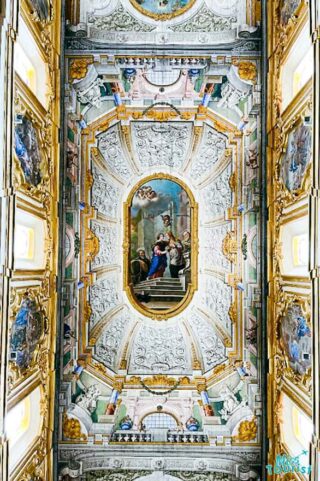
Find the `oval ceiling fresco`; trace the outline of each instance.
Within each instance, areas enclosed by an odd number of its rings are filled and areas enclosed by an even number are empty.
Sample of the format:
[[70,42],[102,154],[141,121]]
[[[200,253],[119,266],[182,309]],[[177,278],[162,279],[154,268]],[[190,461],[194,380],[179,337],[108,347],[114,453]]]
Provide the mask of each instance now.
[[130,0],[134,7],[140,11],[141,13],[157,20],[168,20],[174,17],[182,14],[188,10],[195,2],[195,0]]
[[147,315],[170,317],[183,309],[189,303],[196,288],[197,270],[197,206],[189,189],[179,180],[167,174],[157,174],[142,181],[132,189],[125,207],[125,274],[125,288],[132,303],[139,311]]

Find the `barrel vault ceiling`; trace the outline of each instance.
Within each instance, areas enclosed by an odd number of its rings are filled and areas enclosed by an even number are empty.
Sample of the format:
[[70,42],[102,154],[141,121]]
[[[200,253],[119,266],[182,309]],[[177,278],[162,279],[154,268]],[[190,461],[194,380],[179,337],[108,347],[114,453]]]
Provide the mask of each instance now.
[[[239,465],[260,466],[260,420],[261,410],[259,346],[260,305],[259,238],[260,192],[260,93],[259,18],[257,5],[254,1],[220,2],[215,0],[179,2],[171,9],[171,2],[160,10],[150,2],[107,0],[71,2],[66,33],[65,132],[65,183],[64,187],[65,235],[63,304],[64,330],[61,377],[60,412],[61,419],[60,460],[63,472],[68,472],[72,460],[91,479],[91,475],[93,469],[116,470],[117,458],[109,429],[95,409],[98,403],[104,414],[114,390],[120,397],[114,420],[123,405],[137,418],[156,407],[160,394],[172,390],[172,411],[182,413],[186,406],[201,405],[201,392],[205,389],[214,411],[204,420],[211,438],[205,452],[205,471],[225,473],[225,479],[237,479]],[[167,316],[163,313],[152,314],[132,302],[126,283],[128,233],[126,229],[125,203],[136,185],[153,176],[176,178],[193,195],[197,210],[197,264],[192,271],[194,288],[184,307]],[[178,470],[179,462],[166,454],[167,445],[161,453],[166,469]],[[130,453],[121,455],[121,469],[137,468]],[[158,454],[153,453],[140,461],[149,473]],[[220,468],[215,447],[220,438],[224,453]],[[187,471],[198,471],[196,454]],[[72,419],[79,431],[75,435],[70,427]],[[227,409],[229,392],[234,404]],[[94,399],[95,410],[87,408]]]

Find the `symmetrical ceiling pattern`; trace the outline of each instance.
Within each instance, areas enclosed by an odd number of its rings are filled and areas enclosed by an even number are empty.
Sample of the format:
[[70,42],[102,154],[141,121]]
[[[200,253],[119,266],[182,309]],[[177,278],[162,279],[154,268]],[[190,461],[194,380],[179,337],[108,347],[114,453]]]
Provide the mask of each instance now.
[[[78,15],[73,20],[74,25],[69,25],[68,32],[70,36],[69,47],[82,49],[85,44],[80,40],[83,36],[98,45],[109,44],[162,45],[173,45],[177,44],[190,45],[209,45],[230,44],[236,41],[240,33],[245,37],[250,37],[257,29],[255,22],[255,11],[247,9],[247,2],[250,9],[250,3],[245,0],[237,1],[233,0],[221,3],[216,0],[204,0],[176,2],[171,1],[165,2],[111,0],[107,1],[94,1],[84,0],[80,2]],[[176,5],[181,4],[183,9]],[[188,34],[192,32],[192,37]]]
[[[91,165],[92,184],[88,199],[97,210],[97,218],[86,221],[82,231],[97,240],[98,250],[94,253],[87,251],[92,245],[87,242],[85,258],[91,258],[90,268],[97,278],[88,288],[88,300],[90,307],[89,337],[95,337],[98,323],[100,335],[96,352],[99,359],[109,359],[109,352],[102,356],[103,349],[109,351],[108,342],[104,349],[100,342],[111,329],[112,335],[126,337],[125,341],[117,340],[117,365],[114,358],[105,364],[117,374],[123,357],[127,361],[129,374],[166,372],[172,374],[190,374],[191,364],[186,360],[184,352],[192,352],[192,345],[198,354],[194,358],[194,362],[198,357],[204,373],[208,364],[208,344],[210,345],[213,367],[226,360],[226,349],[219,345],[219,333],[228,338],[231,347],[232,330],[231,307],[237,300],[237,293],[231,281],[225,282],[227,276],[241,275],[227,247],[223,248],[233,227],[234,242],[239,243],[235,233],[238,221],[232,221],[228,211],[241,193],[234,192],[230,180],[233,169],[232,148],[225,154],[230,134],[220,133],[210,125],[209,120],[202,124],[201,131],[196,133],[194,123],[181,121],[157,122],[148,120],[143,122],[131,121],[128,138],[120,122],[113,123],[105,132],[96,134],[97,147],[92,146]],[[136,183],[141,175],[158,173],[160,168],[162,172],[178,175],[189,182],[198,201],[200,225],[199,236],[199,273],[194,274],[199,277],[200,287],[189,308],[194,314],[177,316],[164,328],[158,325],[160,339],[155,337],[156,323],[152,329],[143,317],[137,315],[122,291],[121,272],[124,260],[120,243],[125,241],[122,230],[121,206],[125,201],[130,187]],[[120,200],[116,206],[105,200],[103,196],[109,196],[109,192],[119,192]],[[206,161],[212,168],[201,169],[204,153],[215,152]],[[130,327],[129,310],[140,326],[132,332]],[[95,192],[99,193],[99,205],[109,207],[101,213],[96,199]],[[195,329],[196,324],[205,326],[206,342],[201,329]],[[234,153],[241,145],[240,135],[239,140],[233,143]],[[202,172],[202,180],[199,185],[196,170]],[[119,314],[119,308],[125,304],[127,308]],[[124,311],[128,317],[127,323],[123,323]],[[140,356],[144,358],[141,364],[135,359]],[[166,360],[161,370],[161,359]],[[215,345],[220,347],[213,355]],[[151,362],[152,356],[159,361]]]
[[[215,1],[132,2],[112,1],[80,2],[67,27],[68,83],[66,91],[68,152],[76,155],[76,161],[67,166],[66,222],[71,244],[77,238],[78,251],[65,270],[65,322],[73,335],[65,340],[61,405],[60,462],[66,475],[70,459],[83,466],[83,479],[91,479],[94,467],[107,471],[107,477],[120,468],[128,480],[130,469],[182,471],[187,465],[192,480],[201,469],[207,469],[210,477],[217,470],[224,476],[238,477],[239,466],[256,477],[250,465],[259,465],[260,418],[258,337],[260,316],[257,300],[260,292],[257,249],[259,216],[258,189],[260,179],[258,158],[260,89],[259,22],[249,2],[227,2],[222,5]],[[143,428],[145,415],[162,412],[172,418],[180,430],[171,435]],[[170,444],[181,442],[181,454],[172,463],[169,459]],[[131,452],[114,458],[114,444],[125,445]],[[103,447],[92,459],[91,439]],[[191,447],[202,443],[209,461]],[[218,460],[215,445],[222,442],[224,453]],[[165,265],[152,270],[157,261],[155,251]],[[204,50],[189,55],[186,50],[195,46]],[[152,451],[154,441],[162,443],[159,452]],[[85,444],[71,451],[79,441],[80,432]],[[139,467],[136,461],[136,449],[141,449]],[[74,375],[75,385],[69,382],[70,375]],[[77,427],[77,436],[72,433],[72,425]],[[148,45],[155,47],[150,55]]]

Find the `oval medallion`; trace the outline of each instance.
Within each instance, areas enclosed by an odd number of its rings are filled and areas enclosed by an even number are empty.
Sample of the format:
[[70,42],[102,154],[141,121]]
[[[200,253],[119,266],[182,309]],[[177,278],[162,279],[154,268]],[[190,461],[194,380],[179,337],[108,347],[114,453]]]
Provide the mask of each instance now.
[[197,205],[189,188],[179,180],[167,174],[157,174],[141,181],[131,192],[125,207],[125,237],[124,242],[125,288],[132,303],[142,313],[158,318],[166,318],[177,314],[189,304],[197,284]]

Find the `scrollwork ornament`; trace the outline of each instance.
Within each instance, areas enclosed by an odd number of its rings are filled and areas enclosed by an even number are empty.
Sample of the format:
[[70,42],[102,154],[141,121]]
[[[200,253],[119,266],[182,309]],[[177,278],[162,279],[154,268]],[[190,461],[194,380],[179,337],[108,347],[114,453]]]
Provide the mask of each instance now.
[[222,243],[222,251],[224,255],[230,262],[235,263],[237,258],[238,246],[237,238],[235,232],[233,231],[229,231],[224,239]]
[[69,77],[71,81],[79,80],[87,76],[88,70],[89,65],[92,64],[93,60],[89,58],[76,58],[71,60],[69,67]]
[[78,419],[68,417],[66,413],[63,418],[63,434],[66,439],[75,440],[82,440],[82,441],[87,439],[87,436],[83,433],[82,432],[80,422]]
[[86,260],[92,262],[95,258],[99,251],[99,240],[97,236],[88,228],[86,229],[85,246]]
[[252,62],[248,61],[242,61],[237,64],[238,69],[239,77],[244,80],[251,81],[255,81],[257,76],[257,69],[256,65]]
[[258,428],[257,423],[257,419],[254,417],[250,420],[241,421],[238,429],[238,433],[234,438],[235,441],[246,442],[255,440],[257,435]]

